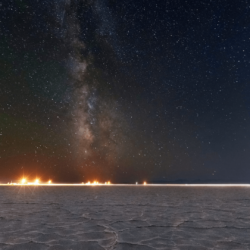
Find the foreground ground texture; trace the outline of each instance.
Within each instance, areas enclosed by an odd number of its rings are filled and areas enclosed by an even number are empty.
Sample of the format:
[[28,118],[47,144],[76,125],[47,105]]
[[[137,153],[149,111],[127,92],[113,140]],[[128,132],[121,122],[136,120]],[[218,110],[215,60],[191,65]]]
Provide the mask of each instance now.
[[250,188],[222,187],[151,187],[147,186],[129,187],[98,186],[88,187],[12,187],[0,187],[0,249],[7,250],[13,249],[24,250],[89,250],[114,249],[118,250],[127,249],[145,250],[154,249],[221,249],[250,249]]

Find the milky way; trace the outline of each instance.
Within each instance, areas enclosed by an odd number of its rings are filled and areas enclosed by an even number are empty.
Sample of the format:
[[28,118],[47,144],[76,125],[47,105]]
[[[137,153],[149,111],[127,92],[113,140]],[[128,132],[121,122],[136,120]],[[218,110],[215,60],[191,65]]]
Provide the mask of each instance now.
[[[95,77],[96,72],[91,73],[89,72],[95,58],[91,54],[87,52],[88,48],[83,39],[79,39],[82,31],[78,20],[76,16],[80,3],[67,1],[64,2],[54,2],[57,7],[56,16],[60,24],[59,29],[61,29],[62,39],[65,44],[69,49],[69,53],[65,65],[70,77],[69,79],[70,91],[70,107],[68,111],[71,119],[69,125],[74,134],[72,138],[73,152],[77,160],[77,164],[87,172],[97,164],[102,165],[102,169],[119,164],[119,160],[124,152],[125,132],[128,128],[120,110],[118,103],[100,92],[100,84]],[[98,2],[89,6],[98,15],[102,15],[102,8],[99,8]],[[101,22],[97,32],[103,35],[109,27],[105,27],[105,23]]]

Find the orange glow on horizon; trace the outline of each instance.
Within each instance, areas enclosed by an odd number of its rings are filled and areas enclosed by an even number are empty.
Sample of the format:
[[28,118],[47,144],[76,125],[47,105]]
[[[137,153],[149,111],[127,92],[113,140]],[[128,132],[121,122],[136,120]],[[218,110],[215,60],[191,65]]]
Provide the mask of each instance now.
[[[44,182],[38,178],[37,178],[32,182],[29,181],[28,178],[23,176],[23,177],[18,180],[18,182],[14,182],[2,183],[0,181],[0,186],[12,185],[23,186],[33,185],[33,186],[37,185],[42,186],[50,185],[51,186],[102,186],[111,185],[111,181],[102,182],[96,181],[96,180],[92,182],[89,181],[85,183],[84,182],[78,183],[52,183],[52,180],[48,179],[50,180]],[[149,184],[145,181],[141,183],[136,182],[136,186],[137,185],[157,186],[176,187],[174,186],[187,187],[249,187],[250,189],[250,185],[249,183],[239,184],[234,183],[228,184],[205,184],[207,183],[201,184],[191,184],[193,183],[187,184],[167,184],[169,183],[163,184],[151,183]],[[126,186],[135,185],[135,184],[123,184],[115,183],[117,184],[112,184],[112,186]]]
[[28,177],[22,176],[18,182],[17,183],[13,182],[9,182],[5,184],[1,184],[0,182],[0,185],[35,185],[89,185],[93,186],[98,185],[111,185],[111,182],[109,181],[104,182],[100,182],[96,180],[90,181],[83,183],[85,182],[75,183],[76,184],[72,183],[71,184],[63,183],[53,183],[51,179],[46,180],[48,181],[43,181],[39,178],[37,177],[32,181],[30,181]]

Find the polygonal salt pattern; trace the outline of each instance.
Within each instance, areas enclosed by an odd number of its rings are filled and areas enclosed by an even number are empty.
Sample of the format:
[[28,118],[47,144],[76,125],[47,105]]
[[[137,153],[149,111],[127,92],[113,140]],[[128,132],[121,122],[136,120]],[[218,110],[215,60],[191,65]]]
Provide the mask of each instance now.
[[150,187],[146,186],[126,187],[105,186],[81,187],[29,187],[25,186],[17,187],[0,187],[0,249],[7,250],[88,250],[93,250],[166,249],[193,249],[216,249],[250,249],[250,189],[246,187],[228,187],[224,188],[206,187]]

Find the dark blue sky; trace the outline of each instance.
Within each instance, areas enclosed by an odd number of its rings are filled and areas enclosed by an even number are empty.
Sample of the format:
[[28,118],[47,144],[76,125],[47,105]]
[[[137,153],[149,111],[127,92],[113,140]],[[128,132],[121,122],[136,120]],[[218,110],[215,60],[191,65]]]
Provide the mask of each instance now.
[[184,179],[189,181],[240,182],[249,182],[249,171],[250,101],[249,71],[250,55],[250,5],[245,1],[128,1],[124,2],[112,0],[100,1],[61,0],[43,1],[14,0],[2,2],[0,9],[0,65],[0,174],[4,179],[15,178],[24,172],[34,175],[50,176],[57,181],[84,181],[95,178],[103,179],[108,178],[115,182],[130,182],[146,180],[157,182],[164,182]]

